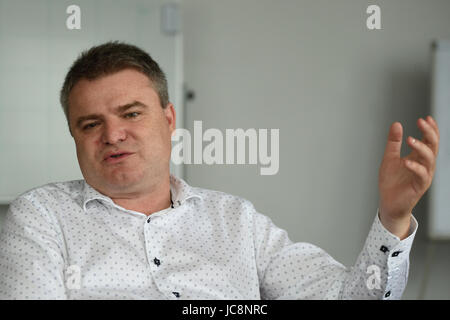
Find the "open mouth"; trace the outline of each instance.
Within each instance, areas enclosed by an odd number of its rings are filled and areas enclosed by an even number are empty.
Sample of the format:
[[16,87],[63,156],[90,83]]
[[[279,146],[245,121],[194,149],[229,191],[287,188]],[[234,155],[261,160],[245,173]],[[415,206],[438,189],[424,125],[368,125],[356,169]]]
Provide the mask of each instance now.
[[129,156],[133,154],[131,153],[121,153],[119,154],[115,154],[108,157],[104,160],[108,163],[112,163],[117,162],[128,157]]
[[121,153],[123,154],[119,154],[110,156],[110,157],[115,158],[117,158],[125,154],[126,153]]

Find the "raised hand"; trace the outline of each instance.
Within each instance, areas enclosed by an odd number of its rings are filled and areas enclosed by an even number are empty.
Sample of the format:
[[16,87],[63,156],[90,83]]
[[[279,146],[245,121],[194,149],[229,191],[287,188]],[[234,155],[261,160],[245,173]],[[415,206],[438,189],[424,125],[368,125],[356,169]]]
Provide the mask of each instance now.
[[400,123],[396,122],[391,125],[384,155],[379,171],[380,213],[380,219],[383,225],[392,233],[398,235],[402,240],[407,234],[412,210],[420,199],[430,186],[434,175],[439,146],[439,130],[436,122],[430,115],[425,120],[421,118],[416,122],[423,135],[422,140],[418,140],[412,137],[408,137],[407,141],[408,145],[412,148],[412,152],[404,158],[399,157],[402,143],[403,129]]

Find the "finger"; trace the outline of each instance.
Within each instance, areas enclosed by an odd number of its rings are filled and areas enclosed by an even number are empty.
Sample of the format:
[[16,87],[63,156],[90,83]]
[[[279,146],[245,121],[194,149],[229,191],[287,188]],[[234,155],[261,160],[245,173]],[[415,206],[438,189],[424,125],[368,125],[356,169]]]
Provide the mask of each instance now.
[[427,120],[428,123],[430,123],[430,125],[434,128],[437,135],[438,139],[440,139],[440,134],[437,122],[436,122],[432,116],[427,116],[426,120]]
[[[418,162],[410,160],[404,160],[405,166],[410,171],[415,174],[415,175],[419,180],[421,185],[427,185],[429,181],[429,176],[426,168]],[[419,189],[415,191],[419,192]]]
[[418,156],[418,159],[414,159],[423,165],[431,175],[432,171],[433,172],[435,164],[435,156],[433,152],[429,147],[429,146],[424,143],[423,142],[413,138],[414,137],[408,137],[407,142],[410,147],[414,150],[415,150]]
[[401,149],[402,142],[403,130],[402,125],[398,122],[394,122],[391,126],[388,134],[388,138],[385,150],[385,157],[395,157],[399,158]]
[[433,127],[433,125],[421,118],[417,120],[417,124],[419,128],[422,132],[423,133],[423,137],[422,142],[429,146],[432,151],[437,156],[439,140],[437,133]]

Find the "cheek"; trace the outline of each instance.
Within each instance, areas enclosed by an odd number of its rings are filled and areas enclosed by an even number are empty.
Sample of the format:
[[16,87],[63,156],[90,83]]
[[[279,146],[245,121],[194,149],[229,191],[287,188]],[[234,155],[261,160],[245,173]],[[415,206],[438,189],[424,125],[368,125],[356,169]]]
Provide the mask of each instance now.
[[86,163],[95,159],[95,147],[93,143],[89,143],[89,141],[82,141],[84,142],[80,142],[76,143],[76,148],[77,156],[80,162]]
[[161,158],[161,156],[167,152],[167,148],[170,147],[170,140],[167,140],[166,133],[153,129],[149,130],[148,127],[145,132],[141,132],[142,134],[136,137],[134,141],[136,148],[141,156],[145,161],[154,161]]
[[156,128],[148,135],[148,140],[152,146],[153,148],[157,148],[159,150],[164,150],[169,146],[171,145],[171,136],[169,131],[167,127],[160,126]]

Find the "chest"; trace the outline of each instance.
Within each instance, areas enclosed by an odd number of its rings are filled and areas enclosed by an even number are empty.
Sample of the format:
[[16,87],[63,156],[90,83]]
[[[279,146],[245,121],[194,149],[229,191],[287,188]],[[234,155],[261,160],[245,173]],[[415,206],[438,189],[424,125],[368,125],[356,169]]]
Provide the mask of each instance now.
[[88,216],[80,218],[65,231],[69,266],[78,266],[80,273],[80,289],[70,290],[74,296],[92,298],[106,296],[116,298],[143,298],[152,299],[177,298],[174,292],[180,297],[191,299],[241,299],[259,296],[258,281],[251,238],[245,234],[245,223],[241,221],[227,221],[223,218],[211,219],[207,213],[178,210],[163,216],[148,217],[130,216],[123,212],[113,212],[104,209],[98,211],[96,217]]

